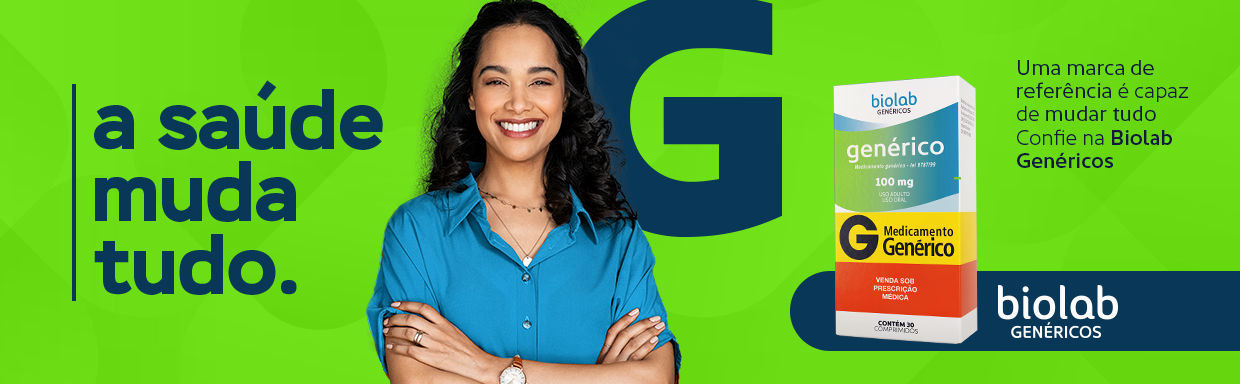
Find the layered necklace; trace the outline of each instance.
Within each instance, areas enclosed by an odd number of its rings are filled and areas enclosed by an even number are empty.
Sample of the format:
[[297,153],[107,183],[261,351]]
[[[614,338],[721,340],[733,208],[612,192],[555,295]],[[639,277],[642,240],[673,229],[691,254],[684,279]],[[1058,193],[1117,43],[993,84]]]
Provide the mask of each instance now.
[[[522,261],[527,268],[532,261],[531,253],[535,250],[534,246],[536,246],[545,234],[550,220],[546,221],[538,237],[528,251],[522,246],[517,238],[506,224],[499,213],[487,199],[484,199],[488,206],[495,214],[507,232],[516,244],[519,250],[523,254]],[[514,209],[526,209],[528,213],[537,210],[542,213],[545,209],[545,206],[531,207],[521,206],[510,203],[489,192],[479,189],[479,191],[491,199],[497,201]]]

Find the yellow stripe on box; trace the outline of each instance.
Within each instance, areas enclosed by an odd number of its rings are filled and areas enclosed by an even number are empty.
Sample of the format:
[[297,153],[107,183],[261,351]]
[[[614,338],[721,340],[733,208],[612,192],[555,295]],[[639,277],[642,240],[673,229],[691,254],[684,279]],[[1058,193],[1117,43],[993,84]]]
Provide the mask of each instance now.
[[[909,212],[889,213],[835,213],[835,261],[840,262],[921,264],[960,265],[976,260],[976,212]],[[851,252],[846,252],[841,241],[842,236],[846,238]],[[841,228],[845,222],[850,222],[850,228]]]

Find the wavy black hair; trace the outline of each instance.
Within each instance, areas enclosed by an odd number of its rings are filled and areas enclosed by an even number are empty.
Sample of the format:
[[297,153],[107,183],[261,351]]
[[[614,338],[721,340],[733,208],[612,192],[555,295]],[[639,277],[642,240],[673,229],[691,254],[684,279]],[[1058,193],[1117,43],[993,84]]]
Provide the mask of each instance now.
[[468,161],[485,161],[485,143],[468,102],[472,91],[473,71],[477,63],[484,35],[496,28],[511,25],[529,25],[539,28],[548,35],[556,47],[558,61],[565,70],[564,81],[568,102],[564,111],[562,127],[550,143],[544,169],[546,205],[557,225],[567,222],[572,212],[572,199],[569,186],[575,191],[592,221],[614,218],[636,219],[636,214],[624,196],[619,183],[612,173],[610,155],[621,157],[621,151],[609,144],[612,123],[605,118],[601,107],[594,102],[587,86],[586,76],[588,65],[578,33],[569,23],[542,4],[527,0],[501,0],[484,5],[473,23],[456,46],[453,59],[457,64],[443,92],[442,105],[434,110],[430,126],[432,168],[425,178],[427,192],[446,189],[460,192],[466,187],[458,182],[469,174]]

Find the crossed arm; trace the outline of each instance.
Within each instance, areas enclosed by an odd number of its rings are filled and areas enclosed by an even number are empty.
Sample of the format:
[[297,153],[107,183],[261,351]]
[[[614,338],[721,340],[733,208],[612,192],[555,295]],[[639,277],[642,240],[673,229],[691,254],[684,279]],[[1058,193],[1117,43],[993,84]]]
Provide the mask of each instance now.
[[[415,302],[393,302],[392,307],[420,315],[396,314],[384,320],[385,354],[390,380],[395,383],[498,383],[500,372],[510,365],[511,358],[490,355],[476,346],[471,340],[429,305]],[[675,380],[673,348],[666,345],[655,349],[657,336],[664,328],[662,320],[657,317],[636,321],[638,313],[634,310],[617,321],[607,332],[605,344],[595,365],[579,364],[558,364],[524,360],[523,370],[529,383],[545,384],[566,383],[671,383]],[[413,341],[418,332],[424,332],[417,346]]]

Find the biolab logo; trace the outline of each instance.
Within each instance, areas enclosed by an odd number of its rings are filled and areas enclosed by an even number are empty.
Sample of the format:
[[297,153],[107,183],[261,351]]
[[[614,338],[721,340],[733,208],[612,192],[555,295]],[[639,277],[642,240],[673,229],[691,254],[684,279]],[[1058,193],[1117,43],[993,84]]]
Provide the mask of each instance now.
[[635,144],[629,115],[633,93],[642,74],[659,59],[677,51],[700,48],[720,48],[772,55],[772,4],[751,0],[727,0],[722,1],[646,1],[629,8],[612,18],[591,37],[585,48],[591,64],[591,90],[614,124],[613,138],[624,152],[628,162],[616,172],[628,199],[639,212],[644,229],[661,235],[686,237],[709,236],[738,231],[761,225],[782,215],[782,99],[775,97],[665,97],[665,144],[719,144],[719,179],[700,182],[683,182],[662,175],[641,158]]
[[900,106],[914,106],[917,102],[917,97],[909,91],[906,95],[900,95],[898,92],[890,96],[886,96],[880,93],[877,97],[871,93],[871,104],[872,108]]
[[867,230],[873,231],[877,231],[877,226],[871,219],[863,215],[854,215],[845,220],[840,229],[839,240],[842,248],[846,255],[855,260],[863,260],[869,257],[876,251],[878,243],[878,234],[857,234],[854,240],[859,244],[864,244],[864,248],[859,250],[853,247],[850,240],[850,235],[854,227],[860,226]]

